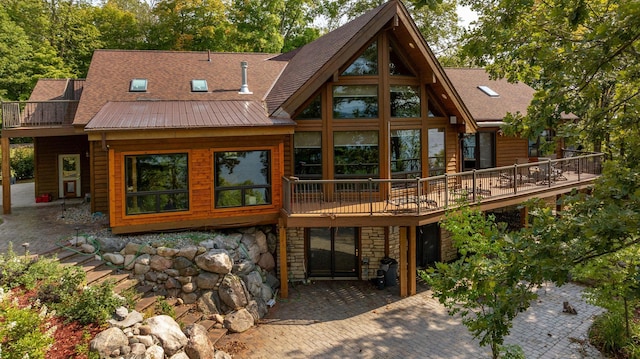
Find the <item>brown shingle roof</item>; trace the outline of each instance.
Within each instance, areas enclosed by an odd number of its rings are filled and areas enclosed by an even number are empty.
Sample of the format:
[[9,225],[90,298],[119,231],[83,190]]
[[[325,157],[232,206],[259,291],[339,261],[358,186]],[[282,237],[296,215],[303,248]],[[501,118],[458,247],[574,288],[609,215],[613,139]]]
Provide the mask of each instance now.
[[[480,122],[487,121],[502,121],[506,114],[519,112],[525,116],[527,112],[527,108],[533,98],[534,93],[534,89],[523,83],[511,83],[504,79],[491,80],[488,73],[483,69],[457,68],[446,68],[446,73],[458,93],[476,121]],[[477,87],[479,86],[487,86],[500,95],[497,97],[490,97]]]
[[84,84],[84,79],[39,79],[30,96],[29,100],[34,101],[70,100],[79,100]]
[[147,101],[107,102],[85,127],[85,131],[91,131],[145,129],[179,129],[241,127],[270,126],[292,126],[296,123],[291,120],[282,120],[270,119],[259,101],[235,101]]
[[[107,102],[116,102],[146,100],[173,101],[227,101],[231,100],[246,101],[262,101],[287,62],[278,60],[277,55],[250,53],[219,53],[193,52],[149,51],[98,50],[94,54],[88,73],[84,92],[73,125],[86,125]],[[247,95],[238,94],[241,84],[241,69],[240,64],[243,60],[248,62],[248,87],[253,94]],[[135,78],[144,78],[148,80],[148,92],[129,92],[130,81]],[[209,92],[191,92],[190,82],[194,79],[206,79]]]

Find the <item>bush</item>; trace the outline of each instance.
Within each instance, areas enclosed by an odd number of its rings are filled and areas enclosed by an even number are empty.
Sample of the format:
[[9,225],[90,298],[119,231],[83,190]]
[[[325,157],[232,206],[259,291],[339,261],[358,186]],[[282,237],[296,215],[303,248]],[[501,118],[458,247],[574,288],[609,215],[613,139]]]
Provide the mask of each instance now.
[[84,326],[91,323],[101,324],[105,323],[111,316],[117,307],[126,304],[126,299],[115,295],[113,291],[114,284],[110,280],[95,286],[86,287],[80,292],[71,297],[63,299],[61,304],[57,308],[62,315],[71,320],[77,321]]
[[34,150],[32,146],[25,146],[19,147],[12,148],[11,153],[11,157],[10,164],[12,171],[12,175],[15,174],[15,177],[20,180],[25,179],[30,179],[34,177]]
[[38,312],[30,307],[24,308],[19,308],[7,300],[5,300],[0,303],[0,320],[3,324],[0,328],[0,357],[4,359],[21,359],[25,358],[36,359],[40,358],[44,359],[49,347],[54,341],[46,325],[47,311],[45,306]]
[[629,342],[628,338],[624,335],[625,331],[625,321],[623,316],[617,313],[607,312],[596,318],[589,332],[589,335],[591,343],[602,351],[608,353],[613,354],[620,353],[622,350]]

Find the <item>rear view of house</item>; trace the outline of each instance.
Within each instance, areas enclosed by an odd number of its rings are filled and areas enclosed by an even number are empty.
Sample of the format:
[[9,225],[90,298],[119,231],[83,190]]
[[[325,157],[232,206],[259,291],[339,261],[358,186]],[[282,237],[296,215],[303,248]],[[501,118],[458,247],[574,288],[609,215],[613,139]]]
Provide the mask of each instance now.
[[[91,211],[107,213],[113,233],[125,233],[196,228],[233,228],[260,225],[277,225],[279,237],[278,260],[282,295],[286,297],[288,281],[308,279],[372,279],[383,257],[397,259],[401,295],[415,294],[416,268],[456,257],[455,251],[438,225],[446,209],[463,200],[479,203],[486,210],[511,206],[532,197],[550,197],[590,185],[599,172],[599,155],[586,156],[582,162],[549,159],[546,163],[529,163],[529,140],[501,136],[498,128],[507,108],[494,118],[483,118],[482,104],[491,104],[491,95],[477,86],[467,70],[443,70],[400,1],[390,1],[294,52],[278,54],[96,50],[85,81],[67,81],[64,87],[56,81],[42,81],[38,85],[64,94],[65,112],[73,113],[72,121],[49,108],[46,118],[61,122],[29,122],[21,104],[2,104],[15,107],[15,121],[3,121],[3,154],[10,137],[34,136],[36,147],[36,194],[50,193],[56,198],[91,196]],[[516,102],[516,111],[524,111],[533,91],[522,83],[509,88],[510,94],[523,97]],[[48,107],[59,102],[51,95],[42,95]],[[37,86],[33,94],[47,93]],[[10,203],[3,203],[5,213],[10,210]],[[527,164],[513,166],[525,157]]]

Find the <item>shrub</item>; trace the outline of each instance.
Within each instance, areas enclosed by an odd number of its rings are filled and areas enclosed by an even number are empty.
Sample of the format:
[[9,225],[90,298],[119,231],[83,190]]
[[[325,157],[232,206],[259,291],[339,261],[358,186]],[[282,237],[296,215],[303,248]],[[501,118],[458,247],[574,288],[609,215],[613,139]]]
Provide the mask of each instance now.
[[0,304],[0,320],[3,324],[0,328],[0,357],[4,359],[20,359],[24,358],[37,359],[44,359],[49,347],[53,342],[53,338],[50,334],[52,328],[46,328],[47,309],[44,307],[38,312],[30,307],[24,308],[20,308],[4,299]]
[[86,287],[80,293],[76,292],[74,297],[65,298],[57,308],[63,316],[71,320],[77,321],[81,324],[86,325],[91,323],[102,324],[110,317],[117,307],[125,304],[125,299],[114,294],[113,290],[114,284],[109,280],[98,285]]
[[34,150],[32,146],[23,146],[19,147],[11,148],[11,155],[10,164],[12,171],[12,175],[14,172],[17,179],[30,179],[34,177]]
[[629,340],[623,333],[625,333],[625,321],[623,316],[617,313],[610,312],[606,312],[595,319],[589,332],[589,335],[591,343],[602,351],[611,354],[620,353],[624,347],[628,344]]

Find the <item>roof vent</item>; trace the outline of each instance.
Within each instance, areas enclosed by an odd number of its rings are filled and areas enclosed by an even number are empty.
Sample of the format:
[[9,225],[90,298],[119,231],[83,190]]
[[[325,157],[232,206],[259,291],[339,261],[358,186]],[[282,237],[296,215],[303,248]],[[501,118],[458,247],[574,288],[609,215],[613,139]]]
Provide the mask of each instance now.
[[240,89],[239,94],[252,94],[251,90],[250,92],[249,90],[247,82],[247,72],[248,64],[246,61],[242,61],[244,62],[241,62],[241,66],[242,84]]
[[489,87],[487,86],[482,85],[477,87],[479,89],[485,93],[487,95],[491,97],[499,97],[500,95]]

